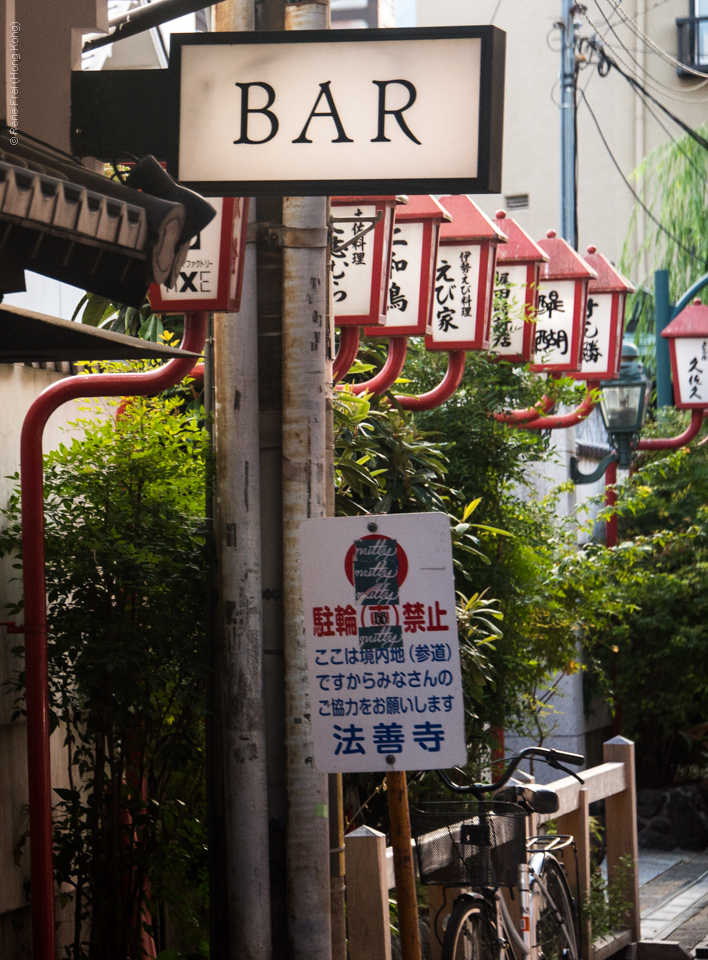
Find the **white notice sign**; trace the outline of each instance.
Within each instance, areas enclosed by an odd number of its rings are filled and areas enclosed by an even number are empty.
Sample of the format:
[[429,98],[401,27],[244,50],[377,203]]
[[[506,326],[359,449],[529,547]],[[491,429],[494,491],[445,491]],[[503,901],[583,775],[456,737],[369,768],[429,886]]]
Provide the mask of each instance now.
[[179,144],[169,166],[183,182],[209,195],[244,195],[267,192],[284,194],[381,195],[394,193],[497,192],[501,189],[501,153],[503,118],[505,34],[497,28],[460,26],[407,30],[354,30],[172,35],[171,66],[179,75]]
[[445,515],[432,513],[304,520],[299,527],[301,570],[315,759],[316,768],[323,772],[364,772],[448,768],[466,763],[464,719],[449,520]]

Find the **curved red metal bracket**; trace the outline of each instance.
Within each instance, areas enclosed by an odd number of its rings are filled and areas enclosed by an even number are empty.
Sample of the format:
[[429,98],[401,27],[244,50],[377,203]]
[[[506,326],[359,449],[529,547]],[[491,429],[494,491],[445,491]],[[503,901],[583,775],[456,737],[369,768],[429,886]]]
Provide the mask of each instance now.
[[549,413],[553,407],[554,401],[544,395],[538,405],[534,407],[500,413],[493,413],[494,418],[499,422],[513,426],[522,426]]
[[406,359],[408,338],[404,336],[389,337],[387,357],[383,367],[376,375],[367,381],[348,386],[351,392],[357,395],[367,392],[375,396],[381,395],[391,388],[402,372]]
[[639,450],[676,450],[686,445],[697,436],[701,428],[704,416],[704,409],[693,409],[690,424],[682,434],[669,438],[643,438],[639,440],[638,447]]
[[335,383],[340,380],[348,373],[356,358],[359,346],[360,332],[361,327],[352,325],[340,328],[340,335],[339,346],[333,362],[333,382]]
[[[21,485],[26,677],[27,737],[31,851],[32,921],[35,960],[55,960],[54,891],[52,844],[52,797],[49,740],[49,716],[46,638],[46,602],[42,435],[50,415],[63,404],[72,399],[95,397],[155,394],[181,381],[194,368],[196,357],[175,359],[156,370],[137,374],[94,374],[67,378],[54,383],[44,390],[31,406],[24,420],[21,437]],[[201,354],[207,334],[208,314],[199,312],[186,314],[182,349]]]
[[526,429],[542,430],[565,429],[576,425],[588,417],[597,404],[598,400],[593,398],[592,393],[600,387],[600,381],[587,381],[587,393],[580,405],[573,411],[567,414],[555,416],[541,417],[530,422],[520,423],[516,426]]
[[396,395],[396,399],[404,410],[421,411],[433,409],[441,405],[449,399],[459,387],[464,374],[466,355],[464,350],[448,351],[448,366],[443,380],[432,390],[418,396]]

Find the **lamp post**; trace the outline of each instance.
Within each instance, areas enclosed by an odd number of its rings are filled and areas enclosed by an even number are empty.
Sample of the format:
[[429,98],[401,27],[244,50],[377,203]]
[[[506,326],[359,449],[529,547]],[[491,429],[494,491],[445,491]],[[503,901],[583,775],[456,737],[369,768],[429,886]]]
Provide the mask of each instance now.
[[396,204],[406,199],[393,196],[348,196],[331,198],[332,214],[330,218],[333,233],[331,268],[335,325],[376,326],[385,324],[390,274],[390,266]]
[[576,379],[594,380],[601,379],[616,379],[619,375],[622,350],[626,300],[628,294],[635,292],[635,287],[609,261],[605,256],[597,252],[596,246],[587,247],[586,262],[597,272],[597,278],[589,282],[584,335],[580,370],[574,374]]
[[[495,291],[499,307],[492,321],[491,353],[494,357],[510,363],[522,364],[530,361],[534,353],[536,325],[536,313],[538,306],[540,270],[550,258],[513,219],[507,217],[505,210],[498,210],[494,222],[507,236],[507,243],[498,245]],[[517,322],[509,317],[509,306],[515,303],[520,309]]]
[[349,387],[356,395],[367,391],[377,396],[391,388],[402,371],[405,362],[408,336],[424,335],[429,327],[433,303],[436,264],[441,224],[451,219],[450,215],[432,196],[410,196],[406,205],[397,210],[390,255],[390,278],[385,323],[368,327],[364,330],[366,337],[389,337],[387,360],[382,369],[370,380]]
[[541,270],[536,328],[535,349],[536,361],[530,370],[538,372],[575,373],[580,370],[586,316],[589,282],[597,277],[596,271],[564,240],[556,235],[556,230],[549,230],[545,239],[539,241],[538,245],[550,258]]
[[441,224],[440,245],[435,273],[435,295],[430,327],[425,341],[426,349],[433,351],[470,350],[489,349],[489,341],[498,243],[506,243],[507,238],[503,231],[478,208],[467,195],[441,197],[440,203],[452,215],[452,221]]
[[696,297],[692,304],[684,309],[662,332],[662,336],[669,341],[669,346],[676,407],[680,409],[704,409],[708,407],[708,308]]

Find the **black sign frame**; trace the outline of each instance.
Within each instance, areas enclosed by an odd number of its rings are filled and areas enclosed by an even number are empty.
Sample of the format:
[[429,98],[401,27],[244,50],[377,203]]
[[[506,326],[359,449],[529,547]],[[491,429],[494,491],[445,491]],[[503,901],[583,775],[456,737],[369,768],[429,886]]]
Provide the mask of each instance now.
[[170,65],[172,100],[177,105],[174,129],[167,153],[167,169],[174,178],[179,179],[178,159],[180,136],[181,53],[184,46],[204,45],[302,43],[324,43],[440,39],[481,39],[480,103],[477,178],[411,178],[250,181],[182,181],[185,185],[205,196],[346,196],[355,195],[501,193],[506,33],[493,25],[443,27],[211,33],[173,34],[171,38]]

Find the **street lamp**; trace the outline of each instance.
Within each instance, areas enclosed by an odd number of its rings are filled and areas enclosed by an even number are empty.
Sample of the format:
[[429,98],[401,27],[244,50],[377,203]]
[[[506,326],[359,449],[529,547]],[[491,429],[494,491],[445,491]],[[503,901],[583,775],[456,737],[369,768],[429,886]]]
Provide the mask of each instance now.
[[440,231],[440,244],[435,275],[433,315],[425,343],[426,349],[431,351],[488,350],[489,344],[497,250],[497,245],[508,240],[502,230],[479,209],[467,195],[440,197],[440,203],[452,215],[452,221],[442,224]]
[[627,294],[635,292],[635,287],[609,261],[605,256],[597,252],[596,247],[591,245],[587,249],[586,262],[597,272],[597,278],[589,282],[584,337],[580,370],[573,375],[577,379],[593,380],[604,379],[616,379],[619,375],[622,354],[625,311]]
[[[533,358],[536,327],[535,321],[538,304],[540,271],[542,267],[550,258],[513,219],[507,218],[505,210],[498,210],[494,222],[508,237],[507,243],[498,246],[495,288],[498,309],[492,320],[491,357],[515,364],[527,363]],[[520,309],[516,321],[509,316],[509,307],[515,303]]]
[[435,272],[441,225],[452,217],[431,195],[408,196],[408,203],[396,209],[390,258],[391,264],[385,324],[365,328],[364,332],[367,337],[424,335],[430,324],[435,284]]
[[556,235],[556,230],[548,230],[546,238],[538,241],[538,245],[551,259],[542,266],[539,287],[539,297],[536,325],[535,349],[536,361],[531,368],[532,372],[562,373],[574,373],[580,370],[587,304],[589,281],[597,278],[597,272],[564,240]]
[[699,298],[695,298],[691,304],[675,317],[662,332],[662,336],[668,338],[672,369],[672,374],[675,396],[675,406],[679,409],[689,409],[708,408],[708,307],[702,304]]
[[334,321],[337,326],[376,326],[385,324],[390,275],[391,255],[396,203],[406,203],[406,199],[392,196],[348,196],[331,198],[332,214],[330,218],[332,233],[331,267]]

